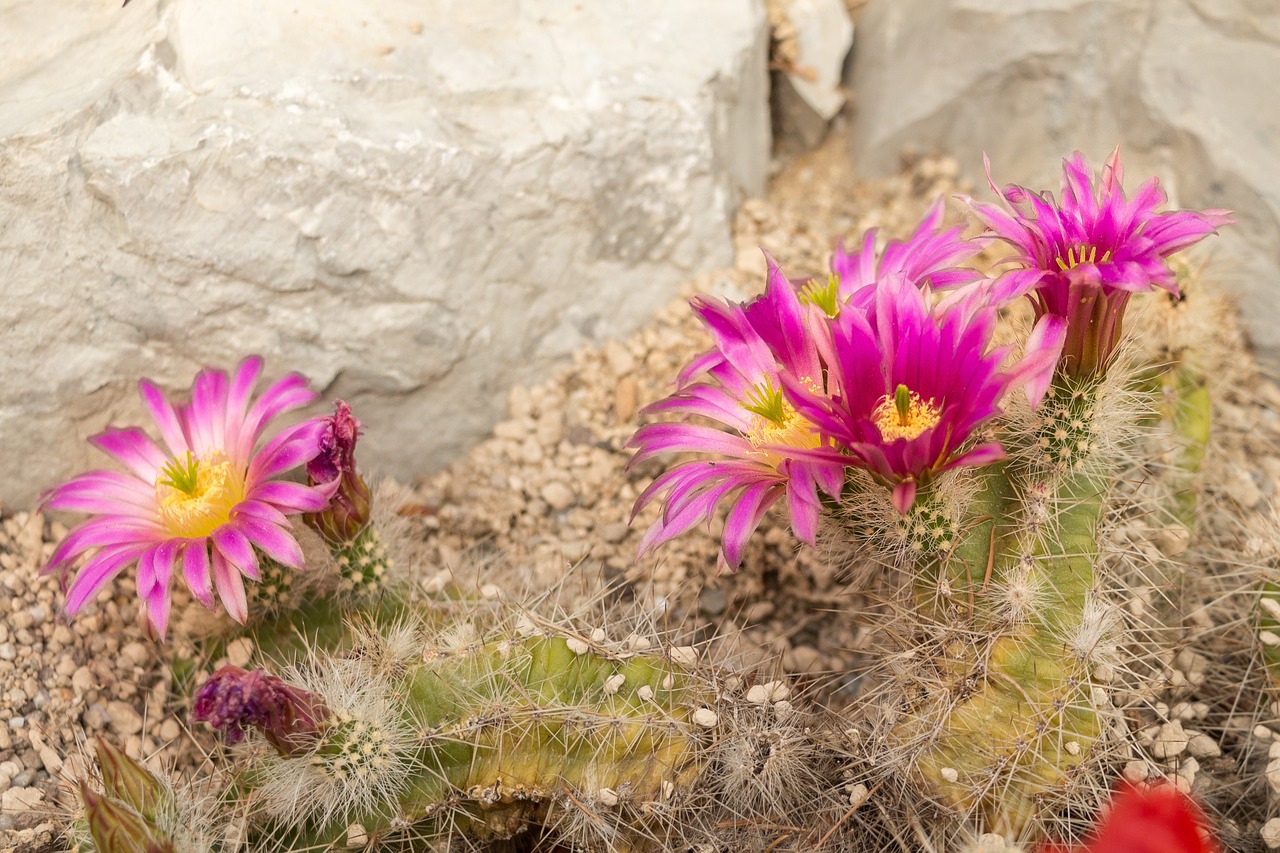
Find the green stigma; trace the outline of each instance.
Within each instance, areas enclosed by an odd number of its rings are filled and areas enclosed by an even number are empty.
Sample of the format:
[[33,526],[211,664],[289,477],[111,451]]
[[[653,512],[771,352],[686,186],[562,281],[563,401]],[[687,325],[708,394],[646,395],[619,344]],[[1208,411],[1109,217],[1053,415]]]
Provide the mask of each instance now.
[[826,283],[821,285],[815,280],[811,280],[800,290],[799,297],[802,302],[807,302],[816,306],[830,318],[835,319],[840,313],[839,294],[840,278],[834,273],[829,273]]
[[745,410],[761,417],[781,427],[787,419],[786,405],[781,390],[775,387],[768,379],[753,388],[743,406]]
[[162,479],[158,480],[159,484],[168,486],[187,495],[194,495],[198,488],[199,463],[195,459],[189,450],[185,455],[185,462],[176,458],[169,461],[161,470]]
[[898,415],[900,424],[905,425],[909,423],[912,403],[912,396],[908,387],[904,384],[899,384],[896,389],[894,395],[894,401],[895,409]]

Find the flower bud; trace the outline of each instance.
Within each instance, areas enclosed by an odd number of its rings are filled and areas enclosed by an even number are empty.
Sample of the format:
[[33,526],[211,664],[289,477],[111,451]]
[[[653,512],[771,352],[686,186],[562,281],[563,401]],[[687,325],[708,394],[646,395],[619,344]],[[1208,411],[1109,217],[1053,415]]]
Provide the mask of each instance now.
[[361,424],[353,416],[349,405],[342,401],[337,401],[334,414],[325,420],[325,427],[319,438],[320,452],[306,465],[310,485],[329,488],[333,493],[329,507],[323,511],[305,514],[305,521],[331,543],[353,542],[369,523],[372,499],[369,488],[357,471],[354,458],[354,450]]
[[193,720],[207,722],[220,731],[228,744],[234,744],[243,739],[246,728],[258,728],[282,757],[296,756],[306,752],[317,743],[330,712],[319,697],[260,670],[250,671],[230,665],[220,669],[199,689],[195,698]]
[[95,793],[81,782],[80,792],[90,833],[94,841],[95,848],[102,853],[174,853],[175,849],[171,840],[162,836],[158,828],[131,809],[109,796]]
[[153,820],[170,795],[163,784],[150,771],[119,749],[102,738],[96,738],[95,750],[103,782],[105,795],[110,798],[121,801],[134,809],[146,819]]

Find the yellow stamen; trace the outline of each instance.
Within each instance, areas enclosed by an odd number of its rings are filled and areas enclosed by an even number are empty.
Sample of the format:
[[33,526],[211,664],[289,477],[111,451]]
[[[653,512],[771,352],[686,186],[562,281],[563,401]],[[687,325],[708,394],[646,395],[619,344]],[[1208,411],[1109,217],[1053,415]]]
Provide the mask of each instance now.
[[918,393],[910,391],[906,385],[899,384],[893,394],[886,394],[878,404],[872,415],[872,419],[885,441],[894,441],[900,439],[914,439],[925,431],[937,425],[940,418],[940,409],[932,399],[923,400]]
[[1055,258],[1055,262],[1062,271],[1073,269],[1082,264],[1106,263],[1111,259],[1111,250],[1104,251],[1100,259],[1098,255],[1098,250],[1096,246],[1081,245],[1069,248],[1065,262],[1061,257]]
[[244,499],[243,474],[234,470],[230,462],[219,452],[205,458],[196,460],[189,452],[184,460],[173,460],[161,470],[155,486],[161,521],[172,535],[182,538],[198,538],[207,536],[220,526],[228,522],[231,510]]

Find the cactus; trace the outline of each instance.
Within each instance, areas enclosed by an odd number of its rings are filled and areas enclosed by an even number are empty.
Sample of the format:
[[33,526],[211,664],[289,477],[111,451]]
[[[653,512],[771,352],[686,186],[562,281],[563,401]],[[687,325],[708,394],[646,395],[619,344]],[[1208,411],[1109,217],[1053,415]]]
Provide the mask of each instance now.
[[263,672],[224,667],[198,691],[194,717],[212,723],[236,749],[238,771],[225,773],[220,796],[191,799],[104,743],[98,746],[106,793],[86,792],[83,849],[106,853],[332,849],[370,844],[381,850],[423,850],[458,842],[479,846],[516,837],[543,838],[551,849],[655,851],[680,848],[765,850],[810,849],[836,811],[835,755],[822,744],[814,717],[789,702],[789,689],[779,681],[761,685],[704,664],[695,648],[663,646],[658,635],[637,628],[620,641],[510,608],[503,619],[460,620],[440,629],[408,617],[395,624],[351,623],[343,654],[315,653],[281,678]]

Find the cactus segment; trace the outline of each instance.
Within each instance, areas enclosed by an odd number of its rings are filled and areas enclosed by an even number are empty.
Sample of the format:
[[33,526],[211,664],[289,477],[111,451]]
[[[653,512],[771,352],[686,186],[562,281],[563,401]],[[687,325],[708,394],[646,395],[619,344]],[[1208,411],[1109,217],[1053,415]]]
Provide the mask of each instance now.
[[1110,645],[1113,626],[1109,611],[1097,603],[1095,570],[1099,555],[1099,530],[1109,486],[1108,462],[1098,450],[1093,411],[1100,394],[1099,382],[1058,380],[1028,427],[1004,439],[1011,459],[971,474],[971,490],[956,500],[952,483],[922,492],[896,534],[907,543],[897,548],[913,567],[912,612],[922,646],[906,677],[902,712],[888,734],[896,754],[909,755],[916,774],[939,802],[962,814],[982,813],[987,831],[1026,838],[1045,801],[1064,790],[1103,732],[1103,722],[1095,706],[1093,665]]
[[691,648],[666,653],[614,646],[567,631],[535,631],[484,641],[455,629],[459,643],[416,649],[413,659],[388,654],[389,649],[358,648],[342,658],[328,658],[299,679],[307,684],[296,693],[316,696],[326,705],[314,741],[308,749],[274,753],[258,750],[248,765],[244,783],[266,818],[266,833],[280,843],[322,845],[340,842],[355,824],[382,838],[404,831],[416,838],[461,834],[479,840],[508,838],[546,822],[552,812],[573,805],[616,816],[616,831],[633,839],[617,849],[644,848],[643,839],[660,836],[652,821],[688,793],[709,762],[723,725],[716,685],[695,667]]

